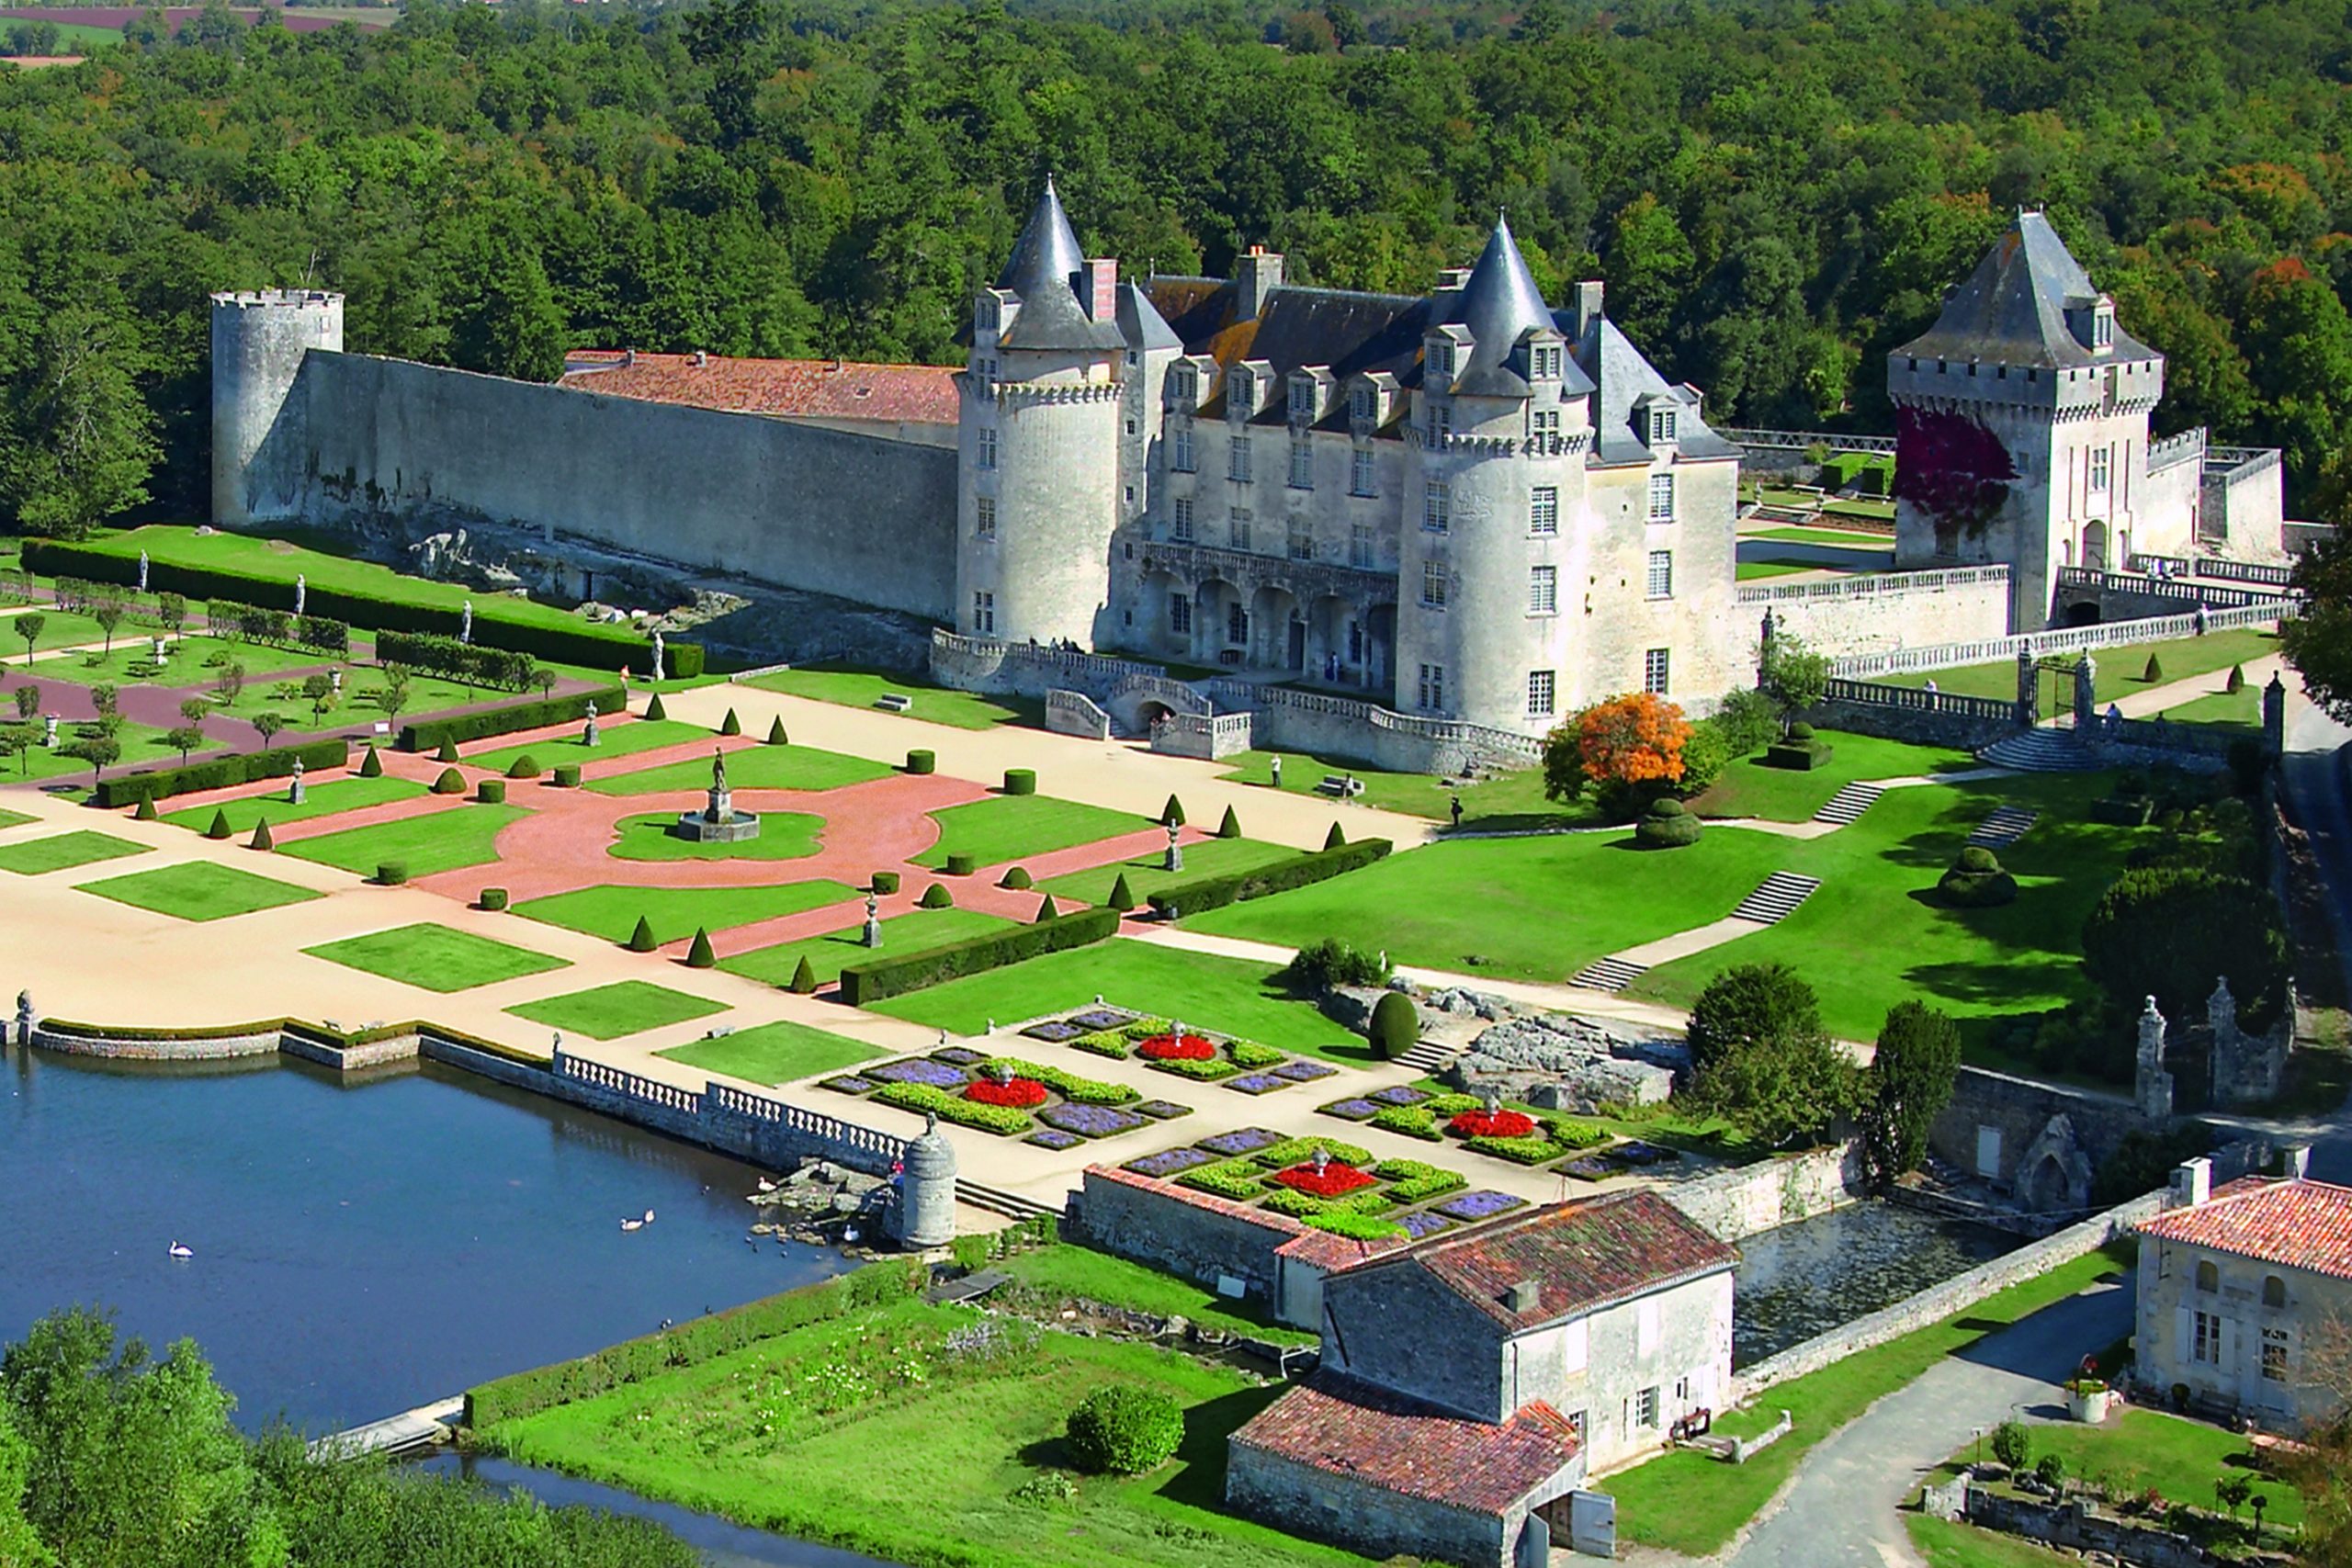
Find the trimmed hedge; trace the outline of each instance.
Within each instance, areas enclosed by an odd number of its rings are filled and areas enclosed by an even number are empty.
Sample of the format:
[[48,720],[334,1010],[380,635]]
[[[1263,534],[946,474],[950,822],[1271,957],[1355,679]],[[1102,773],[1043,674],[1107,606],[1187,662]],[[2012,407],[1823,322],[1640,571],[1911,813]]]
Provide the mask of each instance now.
[[396,664],[455,679],[463,683],[520,691],[528,690],[537,661],[528,654],[460,641],[453,636],[389,631],[381,632],[376,640],[376,656],[379,663]]
[[927,887],[918,902],[920,908],[927,909],[947,908],[953,906],[953,896],[944,883],[933,883]]
[[1031,1131],[1034,1125],[1028,1111],[974,1100],[933,1085],[915,1083],[888,1083],[873,1097],[876,1101],[907,1111],[935,1113],[941,1120],[1001,1136],[1015,1136]]
[[788,987],[793,992],[805,995],[812,994],[818,990],[820,982],[810,958],[804,954],[799,961]]
[[1369,1024],[1369,1037],[1375,1055],[1384,1060],[1395,1061],[1417,1045],[1419,1039],[1419,1016],[1413,1001],[1399,991],[1385,991],[1375,1003]]
[[953,876],[967,876],[973,874],[977,868],[976,855],[960,852],[948,854],[944,867],[944,874]]
[[590,700],[595,702],[601,714],[611,714],[626,706],[626,692],[616,685],[574,694],[512,704],[481,712],[403,725],[396,742],[400,750],[416,752],[467,741],[584,718]]
[[1943,903],[1954,908],[1993,908],[2014,902],[2018,891],[2014,876],[2006,871],[1989,847],[1972,845],[1962,848],[1954,865],[1939,879],[1937,893]]
[[578,788],[581,784],[581,765],[577,763],[557,763],[552,773],[552,784],[555,788]]
[[258,819],[249,840],[249,848],[258,851],[274,851],[274,838],[267,820],[265,817]]
[[716,964],[715,953],[706,928],[697,927],[685,959],[686,966],[699,968],[713,968]]
[[1036,777],[1035,770],[1026,768],[1007,769],[1003,777],[1003,794],[1010,795],[1027,795],[1035,794]]
[[1387,840],[1367,840],[1334,847],[1233,875],[1207,878],[1167,887],[1150,895],[1148,902],[1157,915],[1171,919],[1178,910],[1191,914],[1307,886],[1369,865],[1389,854],[1392,845]]
[[380,886],[398,886],[405,884],[408,879],[408,872],[405,861],[389,861],[379,863],[374,879]]
[[888,959],[844,967],[840,977],[840,998],[852,1005],[863,1005],[1037,956],[1105,940],[1115,934],[1121,919],[1118,912],[1105,908],[1090,910]]
[[733,737],[742,735],[742,727],[736,710],[731,706],[727,710],[718,733],[723,736]]
[[656,951],[659,945],[648,918],[641,915],[626,944],[628,951],[639,953],[650,953]]
[[870,883],[873,891],[879,896],[894,895],[899,891],[901,881],[901,874],[896,871],[878,871],[872,874]]
[[1640,846],[1650,849],[1667,849],[1688,846],[1698,841],[1702,832],[1701,818],[1688,812],[1679,800],[1668,796],[1654,801],[1635,825],[1634,837]]
[[456,795],[464,793],[465,784],[463,776],[455,766],[444,768],[430,787],[432,793],[438,795]]
[[160,799],[177,795],[290,775],[298,759],[307,771],[345,767],[349,760],[349,744],[342,739],[330,739],[215,759],[201,762],[120,774],[99,781],[91,802],[101,808],[132,805],[143,799]]
[[1832,758],[1833,749],[1829,743],[1808,738],[1797,739],[1792,731],[1804,726],[1792,727],[1791,740],[1768,745],[1763,761],[1766,766],[1798,771],[1811,771],[1826,765]]
[[905,772],[911,775],[929,775],[934,773],[936,764],[935,754],[933,750],[925,749],[913,749],[907,753]]
[[232,829],[223,808],[218,810],[204,832],[204,838],[215,840],[227,840],[232,835]]
[[381,777],[383,773],[383,767],[379,750],[374,744],[369,743],[357,771],[357,776],[368,778]]
[[506,797],[505,780],[494,778],[485,778],[478,784],[476,797],[479,802],[489,804],[504,804]]
[[694,1366],[744,1347],[818,1323],[837,1319],[909,1296],[927,1281],[927,1270],[911,1259],[893,1259],[875,1263],[824,1281],[682,1323],[675,1327],[612,1346],[581,1358],[514,1374],[467,1391],[464,1425],[475,1430],[604,1393],[677,1368]]
[[1034,886],[1032,875],[1023,866],[1014,865],[1007,870],[998,884],[1000,887],[1010,890],[1027,890]]
[[779,715],[774,717],[765,739],[766,744],[782,746],[789,744],[787,734]]
[[509,906],[509,894],[507,889],[501,887],[486,887],[481,890],[478,898],[478,907],[486,911],[495,912],[506,910]]
[[[650,668],[650,641],[636,634],[581,622],[577,626],[560,627],[503,619],[497,615],[498,598],[477,604],[471,633],[476,644],[532,654],[543,660],[603,668]],[[457,636],[464,618],[461,609],[396,603],[310,584],[304,604],[311,619],[340,618],[355,627]],[[175,592],[191,599],[227,599],[291,612],[294,584],[227,570],[154,561],[150,564],[150,592]],[[24,570],[41,575],[79,577],[125,586],[137,584],[138,559],[84,543],[28,538],[23,552]],[[705,672],[705,649],[692,642],[666,641],[665,654],[674,679],[694,679]]]
[[506,778],[516,780],[526,780],[537,778],[543,771],[541,765],[533,754],[526,752],[516,757],[506,771]]
[[1216,835],[1219,839],[1232,840],[1243,837],[1236,808],[1229,804],[1225,810]]

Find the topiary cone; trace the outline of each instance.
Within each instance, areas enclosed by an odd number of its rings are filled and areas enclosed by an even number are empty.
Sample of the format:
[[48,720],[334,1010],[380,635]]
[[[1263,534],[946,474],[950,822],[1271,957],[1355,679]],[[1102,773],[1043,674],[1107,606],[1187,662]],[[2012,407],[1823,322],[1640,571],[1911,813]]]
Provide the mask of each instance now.
[[773,718],[770,729],[766,737],[766,744],[782,746],[790,744],[779,714]]
[[800,959],[791,980],[789,988],[794,992],[806,995],[814,993],[819,988],[819,979],[810,958],[805,953]]
[[655,721],[666,719],[666,711],[660,693],[655,693],[652,697],[644,715],[646,719]]
[[2245,682],[2242,665],[2233,665],[2226,682],[2226,691],[2232,694],[2243,691]]
[[1172,792],[1165,803],[1159,820],[1163,826],[1186,826],[1186,817],[1180,799]]
[[157,820],[159,816],[153,795],[141,795],[133,815],[135,820],[151,821]]
[[1229,804],[1226,808],[1216,832],[1216,837],[1228,840],[1241,838],[1242,832],[1236,809]]
[[706,929],[698,927],[685,959],[686,966],[697,968],[710,968],[715,966],[716,957]]
[[628,951],[639,953],[650,953],[655,951],[658,946],[649,918],[640,916],[633,932],[627,944]]
[[445,739],[438,750],[435,760],[444,763],[454,763],[459,760],[458,750],[454,739]]
[[2163,680],[2164,672],[2159,658],[2152,653],[2147,660],[2143,675],[2143,683],[2156,683]]
[[204,834],[208,839],[224,840],[231,837],[232,830],[224,810],[220,808]]
[[1107,901],[1110,907],[1123,913],[1130,911],[1136,908],[1136,903],[1126,877],[1123,870],[1116,877]]
[[1057,919],[1058,911],[1051,894],[1042,896],[1035,916],[1036,920],[1043,921]]
[[742,732],[741,725],[736,710],[731,707],[727,711],[718,733],[724,736],[740,736]]
[[383,773],[383,765],[377,748],[371,743],[367,750],[357,772],[360,777],[370,778],[380,777]]
[[266,818],[258,819],[249,843],[250,848],[261,851],[274,851],[274,840]]
[[1343,846],[1347,841],[1340,825],[1335,821],[1327,835],[1323,847],[1327,852]]

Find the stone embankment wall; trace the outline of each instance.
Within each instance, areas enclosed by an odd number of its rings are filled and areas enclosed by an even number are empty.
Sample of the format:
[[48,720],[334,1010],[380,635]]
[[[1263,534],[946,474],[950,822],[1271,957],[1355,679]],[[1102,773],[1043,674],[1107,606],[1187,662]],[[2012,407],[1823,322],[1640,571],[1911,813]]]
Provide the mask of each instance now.
[[2013,1497],[1970,1486],[1962,1506],[1969,1523],[2083,1553],[2102,1553],[2106,1560],[2133,1564],[2140,1568],[2221,1568],[2226,1560],[2210,1553],[2188,1537],[2109,1516],[2079,1500],[2053,1504]]
[[[1759,630],[1763,612],[1769,608],[1781,630],[1801,638],[1810,651],[1838,658],[1877,653],[1929,644],[1959,643],[2002,637],[2010,631],[2011,580],[2005,566],[1875,574],[1798,584],[1747,584],[1738,589],[1738,604]],[[1803,547],[1792,547],[1792,555],[1805,555]]]
[[36,1023],[31,1043],[40,1048],[63,1054],[119,1060],[166,1062],[218,1061],[275,1054],[280,1049],[281,1029],[275,1025],[241,1027],[217,1034],[188,1034],[125,1031],[114,1033],[85,1032],[78,1028],[61,1031]]
[[1661,1190],[1661,1195],[1719,1238],[1735,1244],[1747,1237],[1822,1213],[1861,1197],[1866,1179],[1858,1142],[1761,1161],[1670,1184]]
[[1242,1280],[1250,1297],[1271,1303],[1275,1299],[1280,1264],[1275,1250],[1302,1234],[1304,1227],[1283,1216],[1257,1211],[1121,1171],[1095,1168],[1084,1173],[1075,1221],[1080,1235],[1103,1249],[1214,1285],[1221,1275]]

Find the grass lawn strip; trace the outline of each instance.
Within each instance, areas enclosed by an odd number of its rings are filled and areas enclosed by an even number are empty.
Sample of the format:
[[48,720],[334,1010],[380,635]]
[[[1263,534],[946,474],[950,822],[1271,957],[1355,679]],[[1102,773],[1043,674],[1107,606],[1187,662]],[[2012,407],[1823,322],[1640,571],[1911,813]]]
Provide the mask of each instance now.
[[640,862],[758,860],[772,861],[805,858],[820,852],[819,836],[825,825],[825,818],[808,813],[763,812],[757,837],[735,841],[704,841],[679,837],[670,830],[678,818],[674,812],[626,817],[615,824],[617,837],[607,852],[615,858]]
[[0,829],[19,826],[39,819],[32,815],[0,808]]
[[1821,738],[1831,744],[1834,753],[1826,765],[1805,772],[1767,766],[1758,755],[1733,761],[1711,787],[1694,799],[1690,808],[1706,818],[1757,818],[1779,821],[1808,820],[1848,783],[1969,770],[1978,765],[1972,754],[1957,749],[1920,745],[1844,732],[1824,732]]
[[[762,746],[733,750],[726,758],[729,784],[734,790],[774,789],[809,792],[828,791],[888,777],[893,771],[885,764],[814,748]],[[594,792],[616,796],[708,788],[711,766],[706,759],[689,759],[595,781],[586,786]]]
[[0,868],[23,874],[39,874],[146,852],[144,845],[85,829],[0,847]]
[[[574,734],[540,739],[477,754],[464,754],[461,759],[467,767],[494,770],[502,773],[519,757],[529,754],[542,766],[541,783],[558,762],[584,762],[695,741],[715,739],[714,731],[681,721],[634,719],[625,724],[600,724],[599,744],[594,749],[583,744],[584,720]],[[700,769],[699,787],[708,787],[710,765],[707,760],[693,764]]]
[[[67,754],[66,749],[85,738],[81,731],[89,721],[67,721],[61,724],[58,748],[54,750],[38,747],[19,752],[13,764],[0,761],[0,782],[11,776],[18,780],[76,779],[86,787],[93,771],[87,760]],[[158,763],[178,766],[182,759],[179,750],[164,740],[164,729],[124,720],[114,734],[122,754],[107,771],[109,776],[130,768]]]
[[954,853],[970,853],[977,867],[989,867],[1141,830],[1153,826],[1149,818],[1044,795],[1000,795],[929,813],[941,826],[939,840],[913,862],[936,870]]
[[[492,1427],[490,1440],[512,1456],[741,1520],[899,1562],[978,1563],[1011,1568],[1363,1568],[1361,1556],[1284,1535],[1225,1513],[1221,1503],[1227,1436],[1282,1392],[1234,1371],[1133,1342],[1001,1327],[1008,1348],[992,1355],[950,1355],[942,1345],[948,1334],[989,1322],[966,1310],[909,1303],[786,1334],[694,1368],[661,1372],[616,1391]],[[1172,1464],[1136,1479],[1080,1477],[1075,1498],[1044,1506],[1015,1495],[1039,1471],[1066,1465],[1058,1443],[1069,1410],[1093,1388],[1116,1383],[1161,1390],[1186,1406],[1185,1441]]]
[[906,716],[959,728],[978,730],[1013,723],[1043,727],[1043,704],[1032,699],[988,696],[937,687],[899,672],[882,672],[838,667],[811,666],[762,675],[742,683],[755,688],[842,705],[872,709],[877,698],[888,693],[908,696],[913,700]]
[[[1472,784],[1453,785],[1434,775],[1384,771],[1348,760],[1294,751],[1250,750],[1233,755],[1222,778],[1270,787],[1272,759],[1279,754],[1283,762],[1282,789],[1288,794],[1322,796],[1318,784],[1327,775],[1352,776],[1365,786],[1355,803],[1434,820],[1449,820],[1453,797],[1463,803],[1464,829],[1502,829],[1590,824],[1599,820],[1589,804],[1551,802],[1544,796],[1541,767],[1516,770]],[[1238,807],[1245,833],[1250,829],[1250,809],[1246,800]],[[1200,827],[1214,827],[1204,817]]]
[[718,1039],[700,1041],[656,1053],[671,1060],[757,1083],[776,1085],[836,1072],[887,1053],[848,1038],[790,1021],[780,1021],[740,1031]]
[[1317,1345],[1319,1336],[1236,1309],[1241,1305],[1198,1283],[1077,1244],[1059,1244],[999,1259],[992,1264],[1040,1295],[1048,1308],[1057,1308],[1064,1299],[1077,1299],[1164,1316],[1180,1314],[1205,1327],[1286,1345]]
[[1919,1514],[1906,1513],[1903,1519],[1913,1543],[1931,1568],[2061,1568],[2064,1565],[2079,1565],[2082,1560],[2032,1543],[2020,1538]]
[[[2279,651],[2276,632],[2253,628],[2237,628],[2158,642],[2127,644],[2094,649],[2096,699],[2102,705],[2149,687],[2141,678],[2151,655],[2158,660],[2165,682],[2186,680],[2257,660]],[[1940,692],[2014,700],[2018,684],[2014,660],[1941,670],[1871,677],[1881,683],[1922,687],[1931,679]],[[2045,674],[2041,678],[2041,712],[2047,716],[2054,677]]]
[[218,919],[322,897],[322,893],[211,862],[194,862],[82,885],[80,890],[131,906],[196,922]]
[[573,1032],[599,1040],[608,1040],[725,1011],[725,1005],[640,980],[628,980],[514,1006],[505,1010],[558,1030]]
[[2261,692],[2251,682],[2234,694],[2220,689],[2165,710],[2160,716],[2173,722],[2203,724],[2242,731],[2250,736],[2258,734],[2261,727]]
[[882,947],[870,949],[862,944],[863,922],[818,936],[752,950],[721,961],[720,968],[778,987],[789,986],[802,956],[809,958],[820,986],[836,981],[842,969],[866,958],[916,952],[1003,930],[1018,922],[974,911],[951,908],[943,910],[916,909],[881,921]]
[[2270,1501],[2264,1518],[2265,1529],[2301,1528],[2305,1504],[2301,1490],[2286,1481],[2273,1481],[2252,1467],[2244,1438],[2216,1427],[2148,1408],[2130,1407],[2098,1427],[2067,1422],[2030,1427],[2033,1457],[2054,1452],[2064,1459],[2068,1477],[2099,1484],[2119,1501],[2154,1488],[2170,1500],[2209,1509],[2218,1508],[2212,1488],[2217,1478],[2245,1473]]
[[856,891],[844,884],[822,879],[738,888],[682,888],[600,886],[533,899],[514,907],[515,913],[544,922],[624,943],[631,937],[640,916],[650,922],[658,943],[684,939],[699,928],[714,932],[855,898]]
[[436,924],[418,923],[346,939],[302,950],[310,955],[424,989],[445,994],[567,967],[570,961]]
[[1284,846],[1241,839],[1209,840],[1183,848],[1184,870],[1173,874],[1163,869],[1164,852],[1054,877],[1038,885],[1039,891],[1096,906],[1106,903],[1120,874],[1125,875],[1131,894],[1139,903],[1164,886],[1204,877],[1234,874],[1295,857],[1298,852]]
[[269,794],[164,813],[164,820],[201,832],[209,828],[217,812],[226,814],[232,833],[249,834],[257,821],[265,818],[276,826],[423,795],[428,792],[423,784],[389,776],[364,778],[354,776],[306,786],[304,802],[298,806],[286,799],[284,785]]
[[284,847],[279,852],[370,876],[383,862],[403,862],[412,879],[496,861],[495,838],[504,827],[526,814],[520,807],[473,803],[414,818],[305,839]]
[[1045,1014],[1102,996],[1114,1005],[1175,1017],[1269,1045],[1359,1066],[1372,1060],[1367,1042],[1283,991],[1266,965],[1115,939],[965,977],[882,1002],[872,1010],[964,1034],[980,1034],[990,1018],[1007,1023]]
[[1754,1436],[1773,1423],[1781,1408],[1793,1413],[1792,1432],[1740,1467],[1692,1450],[1675,1450],[1597,1483],[1618,1500],[1621,1532],[1628,1539],[1697,1558],[1721,1550],[1775,1495],[1812,1448],[1862,1413],[1875,1400],[1909,1383],[1939,1361],[2037,1312],[2109,1277],[2128,1278],[2129,1264],[2100,1250],[1998,1292],[1941,1321],[1765,1392],[1754,1406],[1718,1417],[1716,1430],[1727,1436]]
[[1754,581],[1785,576],[1810,570],[1822,570],[1807,564],[1803,564],[1776,560],[1747,560],[1736,562],[1736,580],[1741,581]]

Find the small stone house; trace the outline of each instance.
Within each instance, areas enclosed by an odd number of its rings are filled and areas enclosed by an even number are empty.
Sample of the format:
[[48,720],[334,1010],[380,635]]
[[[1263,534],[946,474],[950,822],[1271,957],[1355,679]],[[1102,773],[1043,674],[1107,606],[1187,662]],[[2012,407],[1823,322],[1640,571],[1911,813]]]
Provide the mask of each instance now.
[[1674,1421],[1721,1404],[1730,1390],[1734,1250],[1652,1191],[1637,1190],[1548,1207],[1453,1236],[1440,1235],[1333,1271],[1323,1280],[1320,1371],[1233,1434],[1228,1457],[1227,1504],[1290,1530],[1385,1554],[1401,1551],[1486,1568],[1540,1562],[1555,1531],[1565,1539],[1566,1497],[1587,1475],[1664,1442]]
[[2331,1319],[2352,1329],[2352,1189],[2303,1178],[2298,1150],[2284,1179],[2248,1177],[2209,1190],[2210,1161],[2188,1161],[2175,1177],[2177,1205],[2140,1226],[2135,1375],[2146,1394],[2228,1418],[2249,1417],[2267,1428],[2298,1431],[2337,1414],[2339,1395],[2313,1382],[2310,1361],[2314,1334]]

